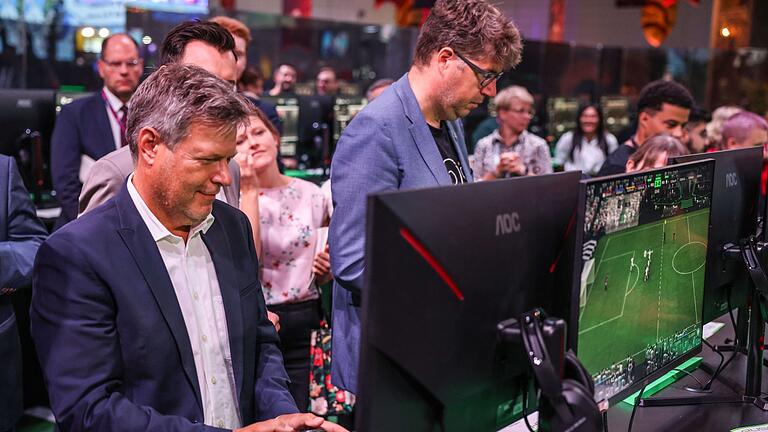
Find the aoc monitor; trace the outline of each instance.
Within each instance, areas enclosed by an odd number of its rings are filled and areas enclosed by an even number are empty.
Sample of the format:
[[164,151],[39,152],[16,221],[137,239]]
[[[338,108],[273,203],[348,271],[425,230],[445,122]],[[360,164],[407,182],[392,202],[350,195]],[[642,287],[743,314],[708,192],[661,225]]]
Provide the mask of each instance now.
[[607,399],[612,404],[672,369],[701,350],[703,300],[713,182],[714,162],[710,160],[629,174],[616,175],[582,182],[577,224],[579,235],[581,272],[574,284],[573,296],[578,298],[578,323],[576,349],[578,357],[594,379],[596,401]]
[[365,289],[363,295],[360,381],[358,390],[357,431],[454,431],[497,430],[522,417],[522,389],[527,388],[529,367],[521,345],[512,349],[497,338],[497,324],[538,307],[570,324],[572,308],[570,283],[574,276],[575,218],[580,172],[571,172],[438,188],[384,193],[368,197]]
[[726,259],[722,252],[725,245],[729,244],[738,245],[739,241],[757,232],[758,205],[762,163],[762,147],[748,148],[682,156],[673,159],[675,163],[684,163],[708,159],[715,160],[713,203],[710,217],[712,229],[710,233],[707,256],[707,264],[704,291],[703,322],[708,323],[729,311],[728,302],[734,308],[746,305],[746,300],[751,288],[749,276],[740,260]]
[[56,94],[54,90],[7,89],[0,91],[0,129],[2,133],[0,137],[0,153],[14,157],[25,184],[37,204],[50,197],[51,184],[49,164],[50,158],[50,142],[56,115]]

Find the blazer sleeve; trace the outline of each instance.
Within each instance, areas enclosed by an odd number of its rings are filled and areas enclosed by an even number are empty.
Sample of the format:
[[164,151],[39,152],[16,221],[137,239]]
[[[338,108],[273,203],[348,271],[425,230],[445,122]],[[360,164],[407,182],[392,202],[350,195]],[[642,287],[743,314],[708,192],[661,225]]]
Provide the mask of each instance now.
[[125,181],[125,177],[118,166],[110,158],[104,157],[96,161],[90,170],[79,197],[79,216],[101,205],[117,194]]
[[62,235],[55,235],[40,247],[33,279],[33,293],[30,313],[32,334],[49,391],[51,407],[61,430],[76,432],[85,431],[149,431],[153,432],[222,431],[178,416],[164,415],[151,407],[134,404],[122,392],[123,367],[116,326],[116,308],[108,288],[90,266],[78,244]]
[[[288,386],[290,380],[287,375],[279,345],[279,339],[276,329],[267,316],[267,309],[260,281],[252,296],[256,298],[258,314],[257,319],[258,344],[257,351],[259,355],[257,360],[256,377],[254,392],[256,404],[257,421],[261,421],[274,418],[280,415],[299,412]],[[241,214],[242,220],[246,233],[245,238],[248,245],[248,251],[254,264],[255,280],[259,281],[258,272],[259,265],[253,241],[253,234],[250,224],[244,214]]]
[[5,192],[7,196],[7,205],[5,221],[8,235],[7,240],[0,243],[0,294],[7,293],[30,283],[33,264],[39,247],[47,236],[47,231],[37,216],[28,192],[24,185],[13,158],[8,158],[6,170],[8,188]]
[[[329,241],[332,272],[337,283],[354,294],[360,294],[363,287],[367,196],[372,193],[398,189],[400,182],[400,165],[393,141],[389,134],[393,127],[377,122],[370,111],[363,110],[343,132],[332,161],[331,174],[332,197],[335,210],[330,224]],[[413,141],[407,130],[402,130],[406,136],[399,138],[407,142]]]
[[81,137],[77,122],[78,113],[75,106],[65,106],[56,120],[51,140],[51,171],[53,183],[63,214],[67,221],[75,219],[77,215],[77,204],[81,186],[79,175],[81,161],[80,160],[82,152],[80,148]]

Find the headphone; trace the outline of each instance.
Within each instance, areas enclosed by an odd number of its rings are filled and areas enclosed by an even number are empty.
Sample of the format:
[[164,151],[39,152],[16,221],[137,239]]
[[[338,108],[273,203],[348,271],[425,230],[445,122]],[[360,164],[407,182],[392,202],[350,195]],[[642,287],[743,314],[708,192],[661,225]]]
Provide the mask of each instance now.
[[540,404],[540,430],[556,432],[564,431],[573,432],[597,432],[602,430],[602,417],[594,398],[594,383],[590,375],[572,352],[568,351],[558,365],[562,368],[564,379],[561,380],[559,371],[555,369],[552,358],[556,358],[548,352],[542,333],[542,326],[552,326],[556,321],[552,319],[542,320],[542,310],[533,310],[522,315],[519,321],[522,338],[527,357],[539,387],[548,404]]

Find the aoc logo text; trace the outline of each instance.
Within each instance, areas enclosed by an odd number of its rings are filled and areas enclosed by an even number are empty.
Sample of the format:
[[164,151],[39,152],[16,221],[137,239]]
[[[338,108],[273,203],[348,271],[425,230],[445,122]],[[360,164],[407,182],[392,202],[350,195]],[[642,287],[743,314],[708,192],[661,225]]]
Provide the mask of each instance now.
[[519,232],[521,229],[519,218],[519,214],[516,212],[509,213],[504,213],[497,215],[496,220],[496,231],[495,235],[497,236],[510,234],[514,232]]

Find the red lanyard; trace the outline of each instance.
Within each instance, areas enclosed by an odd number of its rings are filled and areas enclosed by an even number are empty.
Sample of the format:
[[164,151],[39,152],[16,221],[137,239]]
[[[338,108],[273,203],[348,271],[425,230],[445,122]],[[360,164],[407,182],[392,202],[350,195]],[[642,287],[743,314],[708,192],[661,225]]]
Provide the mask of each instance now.
[[119,126],[121,132],[121,136],[125,136],[126,130],[126,122],[123,120],[128,120],[126,119],[122,120],[118,114],[111,105],[104,90],[101,90],[102,99],[103,99],[113,117],[117,122]]

